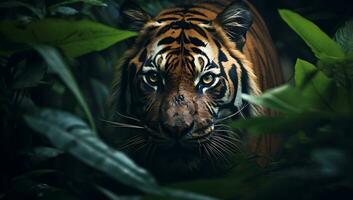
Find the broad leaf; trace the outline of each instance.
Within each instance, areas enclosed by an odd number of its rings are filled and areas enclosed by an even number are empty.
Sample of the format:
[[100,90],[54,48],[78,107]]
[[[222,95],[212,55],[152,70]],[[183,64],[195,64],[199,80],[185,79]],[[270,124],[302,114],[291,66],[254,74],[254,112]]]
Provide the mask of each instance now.
[[301,108],[297,106],[298,100],[300,100],[300,92],[296,89],[293,87],[289,85],[284,85],[279,87],[269,90],[260,96],[259,97],[251,96],[246,94],[242,94],[242,98],[247,101],[254,104],[259,105],[275,110],[286,113],[288,112],[292,112],[296,113],[301,112]]
[[47,64],[48,64],[50,71],[58,75],[65,84],[71,91],[77,100],[84,111],[89,121],[91,126],[95,133],[95,124],[92,115],[86,102],[73,76],[70,70],[67,66],[63,60],[60,55],[54,48],[46,46],[34,46],[35,49],[40,53]]
[[280,9],[279,11],[280,15],[285,22],[300,36],[313,51],[317,58],[324,60],[329,59],[343,59],[345,56],[340,46],[325,33],[317,26],[315,24],[296,13],[285,9]]
[[24,118],[26,122],[31,128],[47,137],[54,146],[73,155],[86,164],[105,173],[117,181],[138,189],[144,192],[160,196],[176,199],[201,200],[214,200],[214,198],[183,191],[165,188],[161,188],[147,171],[139,167],[129,158],[124,154],[111,148],[98,138],[92,132],[83,121],[75,116],[65,112],[47,109],[43,109],[39,112],[32,115],[25,115]]
[[88,165],[104,172],[116,180],[125,184],[139,189],[145,191],[157,190],[157,184],[151,175],[143,169],[134,164],[131,160],[122,153],[114,150],[109,147],[96,137],[83,121],[73,115],[64,112],[47,109],[44,109],[35,115],[25,115],[25,120],[28,125],[36,131],[46,136],[54,146],[73,155]]
[[[349,102],[349,92],[344,88],[338,84],[336,84],[332,79],[327,77],[323,72],[317,69],[317,67],[310,63],[300,59],[298,59],[295,68],[295,76],[296,86],[301,90],[302,100],[302,104],[304,101],[313,107],[321,108],[322,111],[332,111],[347,112],[347,108],[351,107]],[[337,66],[331,66],[332,69],[337,68]]]
[[[7,40],[14,43],[19,43],[32,45],[37,44],[42,44],[59,47],[68,57],[77,57],[90,52],[102,50],[120,41],[136,35],[136,33],[117,29],[95,22],[87,20],[76,20],[78,21],[49,18],[31,22],[27,24],[14,20],[6,20],[0,21],[0,33]],[[8,49],[1,49],[2,52],[8,52]]]

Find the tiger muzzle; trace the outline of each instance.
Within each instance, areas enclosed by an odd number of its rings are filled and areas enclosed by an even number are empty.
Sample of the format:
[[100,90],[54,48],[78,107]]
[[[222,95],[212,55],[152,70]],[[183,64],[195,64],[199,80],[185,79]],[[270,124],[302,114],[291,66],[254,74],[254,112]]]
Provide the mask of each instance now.
[[191,135],[192,131],[194,130],[195,124],[194,120],[195,110],[193,102],[188,99],[183,95],[175,95],[168,99],[171,99],[163,105],[161,109],[162,114],[161,115],[161,127],[163,132],[170,137],[176,139],[180,139],[187,135]]

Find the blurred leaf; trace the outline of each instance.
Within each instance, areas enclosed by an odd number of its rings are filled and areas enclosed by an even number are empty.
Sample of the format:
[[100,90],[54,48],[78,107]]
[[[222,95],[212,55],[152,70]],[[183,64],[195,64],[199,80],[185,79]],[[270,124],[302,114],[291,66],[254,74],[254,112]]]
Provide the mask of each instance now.
[[[203,194],[216,197],[220,199],[252,199],[248,197],[250,197],[256,193],[253,193],[253,188],[258,188],[262,186],[266,177],[261,175],[265,170],[257,165],[255,162],[238,155],[234,159],[235,166],[230,170],[223,174],[220,174],[214,177],[210,177],[199,179],[197,179],[170,184],[169,186],[175,188],[181,189]],[[150,199],[155,199],[153,198],[147,198]]]
[[17,71],[15,75],[14,79],[11,84],[11,88],[15,89],[19,89],[37,86],[39,84],[47,70],[45,65],[41,64],[24,63],[23,61],[23,66],[17,66]]
[[86,164],[107,174],[112,178],[120,182],[140,190],[144,192],[167,197],[179,199],[202,200],[211,200],[212,198],[183,191],[159,187],[153,177],[145,170],[139,167],[129,158],[124,154],[109,147],[92,133],[91,131],[83,121],[75,116],[65,112],[47,109],[43,109],[34,115],[25,115],[24,118],[28,126],[47,137],[54,146],[73,155]]
[[127,157],[121,152],[113,150],[92,134],[92,132],[83,121],[71,114],[64,112],[47,109],[43,109],[36,115],[25,115],[25,120],[28,125],[36,131],[42,134],[48,138],[54,146],[73,155],[88,165],[106,173],[111,177],[120,182],[139,189],[143,191],[154,191],[158,189],[156,182],[150,174],[143,169],[134,164],[134,162]]
[[120,195],[118,196],[111,191],[103,187],[97,185],[96,188],[105,195],[108,199],[113,200],[141,200],[141,197],[139,196],[120,196]]
[[300,107],[296,106],[300,97],[300,92],[295,88],[289,85],[284,85],[279,87],[269,90],[260,96],[259,97],[251,96],[246,94],[242,94],[242,98],[247,101],[254,104],[264,106],[264,107],[279,111],[286,113],[287,112],[292,112],[296,113],[301,112],[301,111]]
[[34,6],[31,5],[31,4],[19,1],[5,1],[7,2],[2,2],[0,3],[0,7],[5,8],[23,7],[27,8],[29,10],[39,18],[41,18],[40,19],[44,17],[44,13],[39,9]]
[[54,14],[70,15],[74,15],[80,13],[75,9],[70,7],[64,6],[58,6],[60,7],[56,7],[56,8],[51,10],[51,13]]
[[319,166],[320,171],[323,175],[327,176],[331,176],[344,175],[343,171],[345,167],[347,167],[348,164],[346,155],[343,152],[336,149],[322,149],[318,150],[314,150],[311,154],[311,159],[316,162]]
[[325,118],[319,114],[291,114],[293,115],[288,115],[273,117],[260,117],[245,119],[238,120],[229,124],[232,128],[237,129],[246,129],[249,133],[256,134],[276,133],[285,132],[289,133],[290,132],[295,132],[304,128],[308,128],[310,126],[314,126],[320,121]]
[[104,3],[103,0],[65,0],[67,1],[62,1],[56,4],[52,5],[47,9],[51,10],[56,9],[58,7],[65,5],[76,3],[82,2],[83,3],[96,6],[106,6],[108,5]]
[[61,79],[71,91],[77,100],[84,111],[94,132],[96,131],[95,124],[92,115],[86,102],[73,76],[71,72],[63,60],[58,52],[54,48],[46,46],[37,46],[39,45],[33,47],[42,55],[42,56],[45,61],[48,65],[50,70],[54,73],[58,75]]
[[345,55],[340,46],[325,33],[317,26],[315,24],[296,13],[289,10],[281,9],[280,8],[279,13],[282,19],[301,37],[312,50],[318,59],[323,60],[329,60],[344,59]]
[[97,104],[99,111],[99,112],[103,117],[105,114],[105,110],[106,102],[108,98],[109,92],[108,88],[102,83],[99,81],[95,79],[91,79],[92,91],[94,95],[95,99],[95,101]]
[[[341,47],[346,54],[352,54],[353,52],[353,39],[352,41],[353,35],[353,20],[352,20],[345,22],[344,26],[340,27],[335,34],[334,39],[335,37],[335,40]],[[352,56],[353,58],[353,55]]]
[[6,199],[40,199],[61,200],[63,199],[68,200],[78,200],[72,194],[67,191],[50,185],[32,180],[25,176],[21,176],[23,177],[19,177],[12,180],[10,187],[6,195]]
[[[102,50],[120,41],[136,35],[136,33],[117,29],[95,22],[87,20],[76,20],[78,21],[49,18],[46,19],[35,21],[25,24],[15,20],[4,20],[0,21],[0,33],[8,40],[14,43],[22,43],[31,45],[38,44],[42,44],[59,47],[68,57],[77,57],[90,52]],[[8,49],[1,49],[2,52],[6,52]]]
[[26,155],[27,155],[33,164],[34,165],[36,165],[40,163],[49,159],[54,158],[63,153],[61,150],[55,148],[49,147],[35,147],[35,148],[25,151],[27,152],[22,152]]

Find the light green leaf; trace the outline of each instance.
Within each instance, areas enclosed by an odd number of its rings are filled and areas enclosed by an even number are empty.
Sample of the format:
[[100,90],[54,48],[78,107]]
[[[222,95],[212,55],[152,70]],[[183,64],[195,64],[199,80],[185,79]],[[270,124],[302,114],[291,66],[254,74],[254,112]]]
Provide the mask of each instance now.
[[279,13],[283,20],[299,35],[312,50],[318,59],[326,60],[339,59],[344,59],[345,55],[340,46],[325,33],[317,26],[315,24],[296,13],[289,10],[281,9],[280,8]]
[[269,90],[260,96],[259,97],[251,96],[246,94],[242,94],[242,98],[247,101],[254,104],[259,105],[275,110],[286,113],[288,112],[292,112],[297,113],[301,111],[300,107],[298,107],[294,104],[297,104],[300,98],[301,97],[297,95],[300,94],[298,90],[289,85],[285,85]]
[[[120,41],[136,35],[136,32],[124,31],[95,22],[87,20],[67,20],[61,19],[49,18],[46,19],[35,21],[26,24],[15,20],[6,20],[0,21],[0,34],[7,40],[13,43],[19,43],[32,45],[41,44],[59,47],[68,57],[77,57],[90,52],[102,50]],[[1,49],[2,52],[8,52],[7,49]]]
[[54,48],[47,46],[37,46],[39,45],[33,47],[42,55],[42,56],[45,61],[48,65],[50,70],[54,73],[58,75],[65,84],[71,91],[79,103],[86,115],[92,128],[95,133],[95,124],[92,115],[86,102],[71,72],[63,60],[58,52]]
[[323,110],[328,110],[333,109],[332,104],[333,99],[335,90],[337,90],[333,81],[329,78],[321,71],[317,69],[314,65],[306,61],[299,59],[298,58],[295,67],[295,77],[296,85],[301,91],[302,97],[301,101],[305,101],[309,102],[314,106]]

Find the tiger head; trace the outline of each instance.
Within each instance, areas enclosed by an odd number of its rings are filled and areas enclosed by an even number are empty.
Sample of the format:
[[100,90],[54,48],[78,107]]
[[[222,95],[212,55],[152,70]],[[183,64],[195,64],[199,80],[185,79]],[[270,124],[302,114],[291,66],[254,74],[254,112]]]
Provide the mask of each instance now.
[[[112,101],[115,105],[113,110],[115,114],[114,121],[118,122],[123,127],[118,134],[125,132],[125,147],[135,154],[138,161],[152,159],[152,164],[160,166],[166,166],[168,172],[173,171],[186,171],[201,170],[202,166],[213,165],[209,163],[226,163],[228,156],[240,149],[239,136],[222,124],[223,119],[249,113],[249,107],[241,98],[242,93],[257,93],[256,78],[251,69],[251,64],[242,53],[242,49],[245,43],[245,35],[251,25],[252,19],[250,10],[243,3],[233,3],[225,7],[221,5],[210,3],[205,3],[196,5],[177,7],[165,10],[154,17],[150,17],[141,8],[124,8],[125,27],[140,32],[133,47],[127,52],[124,61],[121,66],[121,75],[112,96]],[[187,166],[185,170],[181,165]]]

